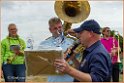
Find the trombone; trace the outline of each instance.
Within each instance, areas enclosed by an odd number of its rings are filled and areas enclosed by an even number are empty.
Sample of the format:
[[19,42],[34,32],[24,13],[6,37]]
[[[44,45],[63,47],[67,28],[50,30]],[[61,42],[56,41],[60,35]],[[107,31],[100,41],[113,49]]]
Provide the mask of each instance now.
[[[117,34],[118,46],[117,50],[117,54],[118,58],[117,56],[117,62],[120,63],[121,63],[120,56],[120,50],[119,37],[119,32],[117,31],[115,31]],[[115,48],[115,40],[113,38],[113,48]],[[114,33],[114,37],[115,39],[115,35]]]
[[120,49],[119,38],[119,32],[117,30],[118,35],[117,33],[118,39],[118,58],[117,62],[120,63],[121,63],[120,56]]

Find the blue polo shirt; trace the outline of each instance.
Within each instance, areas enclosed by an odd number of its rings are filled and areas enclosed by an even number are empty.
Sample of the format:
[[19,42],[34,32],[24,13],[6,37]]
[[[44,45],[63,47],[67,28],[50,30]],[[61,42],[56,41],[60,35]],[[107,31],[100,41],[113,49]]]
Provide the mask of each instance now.
[[[71,76],[67,74],[59,75],[60,74],[56,75],[50,75],[48,76],[48,80],[46,81],[51,82],[73,82],[74,78]],[[64,37],[64,40],[62,40],[61,44],[59,45],[62,49],[64,53],[66,51],[68,47],[72,46],[74,42],[74,40],[70,38]],[[49,38],[44,41],[41,42],[40,45],[43,45],[47,47],[48,46],[54,47],[58,46],[57,43],[57,42],[56,38],[52,36],[52,37]],[[59,40],[60,35],[58,38]],[[40,48],[39,47],[39,49],[40,49]]]
[[[112,66],[111,59],[109,54],[100,41],[97,41],[97,42],[93,44],[93,45],[88,48],[86,48],[83,54],[83,56],[82,60],[80,64],[79,70],[86,73],[89,73],[91,77],[93,82],[109,82],[111,78],[111,74]],[[76,82],[80,82],[79,81],[75,79],[74,81]]]

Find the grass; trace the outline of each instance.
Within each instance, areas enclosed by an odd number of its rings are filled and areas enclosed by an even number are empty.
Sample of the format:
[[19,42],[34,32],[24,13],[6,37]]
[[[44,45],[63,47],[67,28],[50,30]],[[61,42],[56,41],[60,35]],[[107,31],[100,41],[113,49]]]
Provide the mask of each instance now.
[[120,74],[119,81],[119,82],[123,82],[123,74]]

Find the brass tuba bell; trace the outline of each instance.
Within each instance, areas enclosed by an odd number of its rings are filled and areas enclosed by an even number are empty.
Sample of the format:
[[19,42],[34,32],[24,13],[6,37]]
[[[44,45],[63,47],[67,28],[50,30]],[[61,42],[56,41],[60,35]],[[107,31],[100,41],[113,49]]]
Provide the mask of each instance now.
[[[54,8],[56,13],[58,17],[62,19],[64,22],[63,27],[64,31],[64,35],[68,36],[68,33],[67,35],[66,31],[71,28],[72,23],[77,23],[81,22],[87,18],[89,16],[90,12],[90,6],[87,0],[81,0],[83,1],[76,0],[78,1],[55,1],[55,3]],[[75,51],[79,51],[77,53],[81,52],[84,48],[80,43],[75,50]]]
[[89,15],[90,11],[90,6],[87,0],[82,0],[84,1],[56,1],[54,7],[56,13],[58,17],[65,21],[69,23],[76,23],[81,22],[86,19]]
[[81,22],[87,18],[89,16],[90,12],[90,6],[87,0],[82,0],[84,1],[56,1],[54,7],[56,13],[58,17],[62,19],[64,22],[63,26],[65,34],[65,36],[66,34],[67,36],[66,31],[71,28],[72,23],[77,23]]

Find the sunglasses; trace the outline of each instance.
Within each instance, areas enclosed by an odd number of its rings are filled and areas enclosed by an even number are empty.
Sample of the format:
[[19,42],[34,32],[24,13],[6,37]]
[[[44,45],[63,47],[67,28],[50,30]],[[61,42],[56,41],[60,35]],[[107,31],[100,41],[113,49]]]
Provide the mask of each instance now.
[[105,30],[107,31],[103,31],[106,32],[110,32],[110,30]]

